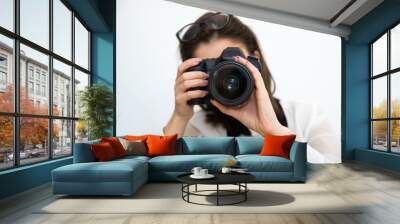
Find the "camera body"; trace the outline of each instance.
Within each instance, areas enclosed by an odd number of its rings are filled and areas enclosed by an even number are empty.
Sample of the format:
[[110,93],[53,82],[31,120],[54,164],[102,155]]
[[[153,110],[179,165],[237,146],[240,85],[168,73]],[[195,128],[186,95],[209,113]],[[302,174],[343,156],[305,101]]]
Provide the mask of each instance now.
[[[199,64],[188,69],[187,71],[201,71],[209,74],[208,81],[208,85],[204,87],[196,87],[189,90],[205,90],[209,93],[206,97],[189,100],[187,104],[194,105],[209,104],[210,99],[214,99],[220,103],[227,106],[237,106],[242,104],[248,100],[254,89],[254,79],[251,73],[246,66],[233,60],[232,57],[237,56],[245,57],[240,48],[234,47],[227,47],[218,58],[212,59],[204,59]],[[262,68],[260,63],[256,57],[250,56],[246,59],[251,63],[261,72]]]

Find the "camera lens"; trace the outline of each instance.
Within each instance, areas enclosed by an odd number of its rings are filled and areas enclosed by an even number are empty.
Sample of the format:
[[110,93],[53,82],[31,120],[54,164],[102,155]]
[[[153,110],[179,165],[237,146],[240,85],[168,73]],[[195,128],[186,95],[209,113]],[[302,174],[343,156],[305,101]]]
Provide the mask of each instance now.
[[225,105],[232,106],[240,105],[246,101],[251,94],[253,89],[253,85],[252,78],[249,72],[243,65],[233,62],[226,62],[217,66],[213,73],[212,79],[210,79],[210,88],[211,94],[216,100]]
[[229,99],[233,99],[237,98],[241,95],[243,94],[245,84],[246,81],[244,80],[242,75],[235,68],[231,68],[229,69],[225,69],[220,71],[218,77],[217,75],[215,81],[216,85],[216,89],[219,94],[223,97]]
[[223,79],[223,89],[225,89],[229,92],[234,92],[238,90],[240,86],[239,83],[240,85],[238,78],[236,76],[232,75],[228,75],[227,77]]

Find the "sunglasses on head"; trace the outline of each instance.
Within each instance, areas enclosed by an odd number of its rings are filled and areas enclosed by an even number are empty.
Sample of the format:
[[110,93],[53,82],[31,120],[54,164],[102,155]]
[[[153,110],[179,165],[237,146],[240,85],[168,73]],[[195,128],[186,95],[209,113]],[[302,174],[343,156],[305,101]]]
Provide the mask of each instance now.
[[220,12],[216,12],[211,14],[205,18],[201,21],[188,24],[183,27],[176,33],[176,37],[178,38],[179,42],[188,42],[194,40],[202,29],[206,28],[215,31],[223,29],[229,23],[232,16],[231,14],[225,14]]

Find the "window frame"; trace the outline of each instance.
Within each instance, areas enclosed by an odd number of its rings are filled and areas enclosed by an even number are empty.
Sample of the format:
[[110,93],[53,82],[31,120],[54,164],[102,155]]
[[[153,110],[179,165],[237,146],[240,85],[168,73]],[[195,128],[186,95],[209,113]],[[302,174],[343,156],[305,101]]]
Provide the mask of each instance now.
[[[12,117],[13,121],[13,166],[10,167],[0,168],[0,172],[21,167],[45,162],[51,160],[56,160],[72,156],[74,151],[75,135],[75,129],[76,123],[80,118],[75,116],[75,108],[72,107],[70,116],[59,116],[53,115],[53,99],[54,95],[53,84],[53,60],[57,60],[71,67],[71,81],[72,85],[70,90],[72,94],[71,105],[75,104],[75,69],[79,70],[87,75],[89,81],[88,86],[92,86],[91,59],[91,39],[92,31],[79,15],[72,8],[65,0],[59,0],[67,9],[71,11],[71,16],[70,20],[71,24],[71,58],[67,59],[53,51],[53,31],[54,33],[53,24],[54,19],[53,14],[53,0],[48,0],[49,6],[49,45],[47,49],[20,35],[20,0],[13,0],[13,6],[14,14],[13,16],[14,30],[12,31],[0,26],[0,34],[13,40],[13,63],[10,75],[12,75],[14,80],[13,107],[13,112],[4,112],[0,111],[0,116],[8,117]],[[48,100],[48,111],[46,115],[21,113],[20,108],[20,45],[22,44],[48,56],[49,60],[48,65],[48,77],[46,88]],[[30,118],[43,118],[47,119],[48,125],[47,147],[48,153],[47,157],[40,161],[31,163],[21,164],[19,144],[20,138],[20,119],[25,117]],[[57,156],[52,155],[54,151],[53,142],[53,121],[62,120],[71,121],[71,153],[67,155]],[[75,63],[75,18],[81,23],[88,32],[88,70]],[[33,70],[33,81],[35,86],[36,80],[36,70]],[[30,74],[26,73],[27,81],[30,80]],[[41,76],[39,76],[39,83],[41,83]]]
[[[392,151],[392,121],[400,120],[400,117],[392,117],[392,100],[391,96],[392,90],[391,80],[393,75],[396,75],[396,73],[400,72],[400,67],[395,68],[391,69],[391,50],[392,52],[391,43],[391,32],[395,27],[400,26],[400,21],[397,21],[388,28],[374,39],[368,44],[369,50],[369,100],[369,147],[370,150],[383,152],[395,154],[400,154],[400,152],[396,152]],[[386,95],[387,99],[387,103],[386,107],[387,113],[385,118],[373,118],[373,81],[378,78],[382,78],[386,76],[386,81],[387,91]],[[379,74],[373,75],[373,44],[386,34],[387,36],[387,53],[387,60],[386,71]],[[374,148],[373,123],[375,121],[386,121],[387,130],[386,131],[387,138],[386,139],[386,151],[381,150]]]

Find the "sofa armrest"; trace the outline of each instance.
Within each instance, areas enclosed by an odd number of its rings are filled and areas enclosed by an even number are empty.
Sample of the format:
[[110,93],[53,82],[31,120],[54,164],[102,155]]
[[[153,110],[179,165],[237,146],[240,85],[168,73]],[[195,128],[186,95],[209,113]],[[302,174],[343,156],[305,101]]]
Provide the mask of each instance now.
[[303,142],[299,142],[295,141],[292,145],[290,152],[290,159],[293,163],[294,168],[293,175],[295,181],[305,181],[306,179],[307,165],[307,143]]
[[91,150],[91,145],[94,144],[101,142],[97,140],[93,141],[79,143],[75,143],[74,146],[73,159],[73,163],[78,163],[95,162],[96,160]]

